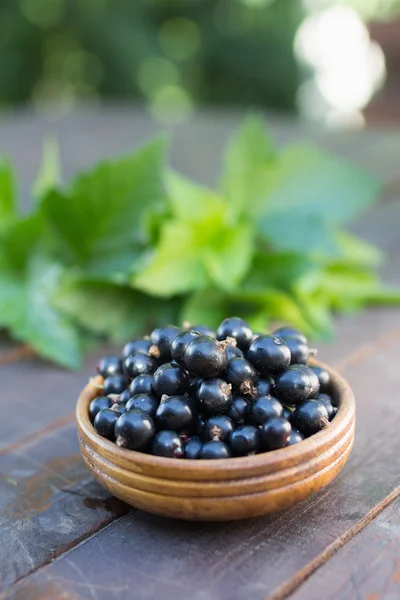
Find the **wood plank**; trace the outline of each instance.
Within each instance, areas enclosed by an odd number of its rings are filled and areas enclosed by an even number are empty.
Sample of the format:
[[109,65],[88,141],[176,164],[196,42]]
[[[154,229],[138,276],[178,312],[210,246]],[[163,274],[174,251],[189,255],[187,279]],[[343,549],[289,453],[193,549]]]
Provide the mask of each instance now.
[[54,430],[37,439],[28,442],[11,451],[0,456],[0,558],[0,591],[4,589],[67,550],[92,533],[128,511],[129,507],[111,496],[92,479],[81,460],[74,423]]
[[295,593],[289,596],[291,600],[337,600],[354,600],[358,599],[373,600],[393,600],[400,597],[400,498],[399,497],[355,536],[298,589]]
[[[390,493],[398,483],[400,467],[400,442],[397,435],[400,404],[390,401],[382,411],[382,399],[391,398],[398,379],[397,363],[391,359],[400,353],[400,336],[359,364],[348,367],[345,373],[355,390],[358,408],[356,442],[349,463],[336,481],[314,497],[283,513],[247,522],[219,524],[181,523],[151,516],[139,511],[126,515],[90,539],[10,589],[3,597],[9,600],[21,597],[31,585],[38,587],[62,582],[64,591],[86,600],[94,597],[98,600],[118,598],[122,591],[129,589],[133,600],[158,597],[175,598],[177,593],[194,599],[233,600],[248,597],[262,600],[278,591],[285,583],[319,556],[335,540],[344,535],[367,513]],[[116,589],[110,583],[111,569]]]

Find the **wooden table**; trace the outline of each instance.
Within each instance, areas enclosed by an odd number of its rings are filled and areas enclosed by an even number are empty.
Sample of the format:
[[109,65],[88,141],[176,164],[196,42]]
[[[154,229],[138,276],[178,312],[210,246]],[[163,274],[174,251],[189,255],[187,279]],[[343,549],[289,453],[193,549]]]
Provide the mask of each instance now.
[[[354,388],[357,400],[357,427],[355,447],[347,466],[335,481],[316,496],[283,513],[246,522],[215,524],[183,523],[159,518],[134,510],[108,495],[88,474],[79,456],[73,412],[77,394],[93,372],[98,355],[88,358],[84,372],[71,374],[27,355],[3,336],[0,343],[1,418],[0,426],[0,600],[68,600],[161,599],[184,598],[196,600],[274,599],[309,600],[390,600],[400,598],[400,309],[372,308],[365,313],[337,319],[337,339],[333,345],[321,344],[320,358],[337,366]],[[55,130],[60,137],[62,159],[66,176],[104,156],[124,151],[154,132],[155,126],[140,113],[128,109],[83,111],[62,119],[48,120],[21,113],[0,124],[0,151],[13,155],[22,178],[21,192],[25,208],[28,204],[28,188],[40,160],[40,138],[44,131]],[[353,228],[386,250],[390,258],[382,273],[387,281],[400,283],[400,223],[399,134],[389,130],[355,134],[312,132],[318,143],[380,173],[387,183],[384,201]],[[221,147],[240,116],[210,113],[174,130],[172,162],[184,172],[205,182],[212,181],[218,172]],[[293,122],[271,119],[271,128],[281,142],[308,134]]]

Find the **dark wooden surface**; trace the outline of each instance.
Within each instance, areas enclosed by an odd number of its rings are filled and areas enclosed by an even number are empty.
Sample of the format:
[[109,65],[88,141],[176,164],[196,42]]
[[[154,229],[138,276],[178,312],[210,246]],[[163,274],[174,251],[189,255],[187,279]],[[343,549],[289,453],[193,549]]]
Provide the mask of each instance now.
[[[246,522],[217,524],[182,523],[151,516],[113,499],[92,480],[79,457],[72,411],[79,391],[93,371],[97,356],[89,357],[83,373],[72,375],[28,355],[4,336],[0,340],[1,408],[0,432],[0,599],[27,600],[104,600],[126,598],[137,600],[184,597],[196,600],[274,599],[313,600],[336,599],[388,600],[400,598],[400,405],[399,401],[400,309],[372,308],[362,314],[338,318],[335,344],[321,344],[320,358],[337,366],[354,387],[357,403],[357,426],[354,450],[346,467],[336,480],[318,495],[283,513]],[[0,124],[0,151],[14,155],[22,180],[23,205],[28,207],[28,189],[38,163],[41,136],[50,130],[59,133],[65,176],[103,156],[121,152],[152,134],[156,128],[139,112],[120,110],[85,111],[54,122],[22,113]],[[359,134],[316,132],[310,133],[322,146],[379,172],[387,183],[383,203],[354,225],[355,230],[386,250],[389,260],[382,273],[387,281],[400,284],[400,181],[398,170],[400,135],[393,131],[372,131]],[[218,157],[224,142],[241,116],[206,114],[174,131],[172,158],[176,167],[204,182],[213,181],[218,171]],[[296,124],[274,119],[271,128],[282,142],[309,134]]]

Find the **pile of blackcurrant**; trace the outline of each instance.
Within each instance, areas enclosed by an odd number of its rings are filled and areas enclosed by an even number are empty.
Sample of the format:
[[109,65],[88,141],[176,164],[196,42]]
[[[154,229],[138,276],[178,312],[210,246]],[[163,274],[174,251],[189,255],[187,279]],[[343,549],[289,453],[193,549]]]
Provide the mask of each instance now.
[[165,457],[193,459],[217,459],[252,455],[293,445],[329,426],[337,410],[330,394],[330,377],[326,370],[316,366],[308,366],[308,358],[316,352],[309,349],[306,337],[296,329],[283,327],[267,335],[254,333],[246,321],[232,316],[221,323],[216,332],[205,326],[188,326],[184,329],[169,325],[155,330],[147,337],[127,343],[120,356],[107,356],[100,361],[96,371],[103,377],[103,384],[98,386],[100,395],[90,402],[89,415],[96,431],[121,447]]

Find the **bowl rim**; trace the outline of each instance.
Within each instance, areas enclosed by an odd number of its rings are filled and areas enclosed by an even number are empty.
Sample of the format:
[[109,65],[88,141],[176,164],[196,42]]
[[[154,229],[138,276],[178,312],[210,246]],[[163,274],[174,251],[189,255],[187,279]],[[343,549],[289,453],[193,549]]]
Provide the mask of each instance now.
[[309,364],[326,369],[329,373],[334,394],[339,401],[338,410],[329,427],[313,435],[299,443],[279,449],[250,456],[215,459],[180,460],[171,458],[152,455],[133,450],[118,447],[115,443],[99,435],[94,428],[89,418],[88,405],[95,396],[96,386],[102,383],[103,378],[99,375],[91,379],[82,391],[78,399],[76,407],[76,417],[78,428],[83,433],[85,438],[97,446],[97,451],[106,455],[115,457],[116,461],[128,461],[151,468],[173,470],[178,478],[180,471],[195,470],[199,473],[204,472],[205,480],[209,472],[233,471],[251,469],[259,467],[277,466],[281,463],[286,466],[299,464],[309,457],[314,457],[315,453],[335,444],[353,424],[355,417],[355,401],[353,392],[347,381],[335,370],[319,360],[312,359]]

